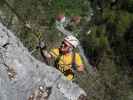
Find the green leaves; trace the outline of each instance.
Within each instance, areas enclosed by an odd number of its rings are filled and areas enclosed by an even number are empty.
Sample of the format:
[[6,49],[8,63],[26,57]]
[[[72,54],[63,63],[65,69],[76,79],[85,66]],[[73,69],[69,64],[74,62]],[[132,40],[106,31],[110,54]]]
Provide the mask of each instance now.
[[117,32],[120,33],[124,33],[126,31],[130,24],[131,20],[133,21],[133,17],[132,19],[133,16],[133,15],[132,15],[129,13],[124,11],[120,11],[119,16],[119,20],[117,26]]

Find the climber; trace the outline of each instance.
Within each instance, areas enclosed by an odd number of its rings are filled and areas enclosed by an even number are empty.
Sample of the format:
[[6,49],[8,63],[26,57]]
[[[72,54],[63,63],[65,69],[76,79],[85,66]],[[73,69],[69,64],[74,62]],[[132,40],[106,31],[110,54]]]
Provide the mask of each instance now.
[[45,48],[47,48],[43,45],[40,46],[42,54],[43,54],[43,56],[47,58],[48,59],[49,59],[53,58],[55,63],[55,65],[54,66],[65,75],[68,80],[73,80],[74,78],[75,71],[81,73],[79,72],[83,72],[84,70],[84,66],[81,59],[80,54],[75,52],[74,49],[75,48],[78,46],[79,42],[77,38],[71,35],[67,36],[66,36],[63,41],[60,47],[51,49],[49,53]]
[[78,16],[70,16],[72,17],[65,16],[64,12],[59,12],[61,13],[57,14],[55,21],[56,21],[56,27],[61,27],[66,29],[70,31],[71,31],[75,28],[80,25],[81,20],[81,16],[77,15]]
[[62,23],[65,22],[66,17],[65,17],[64,13],[59,13],[57,17],[56,15],[56,21],[58,21]]
[[56,26],[63,27],[66,25],[66,18],[64,13],[62,12],[60,12],[56,17]]

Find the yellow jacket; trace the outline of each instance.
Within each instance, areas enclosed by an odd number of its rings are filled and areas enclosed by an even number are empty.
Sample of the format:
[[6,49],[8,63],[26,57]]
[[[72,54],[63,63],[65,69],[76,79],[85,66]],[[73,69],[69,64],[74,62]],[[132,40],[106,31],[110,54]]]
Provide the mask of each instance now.
[[[68,53],[64,55],[61,55],[58,62],[58,66],[54,66],[58,68],[57,69],[61,71],[63,74],[64,72],[64,75],[70,78],[70,79],[67,80],[71,80],[73,77],[72,67],[73,57],[73,53]],[[60,55],[59,50],[59,48],[54,48],[52,49],[51,49],[50,53],[55,60],[58,59],[59,55]],[[74,60],[75,58],[75,63],[76,67],[80,67],[78,66],[83,65],[81,58],[79,54],[80,53],[75,53],[75,57]],[[66,71],[68,73],[65,73]]]

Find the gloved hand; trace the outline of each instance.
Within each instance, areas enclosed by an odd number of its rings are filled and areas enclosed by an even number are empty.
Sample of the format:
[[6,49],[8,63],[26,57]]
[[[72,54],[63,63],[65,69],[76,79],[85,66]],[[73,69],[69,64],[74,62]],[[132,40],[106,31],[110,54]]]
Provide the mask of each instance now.
[[37,47],[37,48],[44,49],[44,51],[47,47],[45,42],[43,41],[41,41],[41,43],[40,41]]

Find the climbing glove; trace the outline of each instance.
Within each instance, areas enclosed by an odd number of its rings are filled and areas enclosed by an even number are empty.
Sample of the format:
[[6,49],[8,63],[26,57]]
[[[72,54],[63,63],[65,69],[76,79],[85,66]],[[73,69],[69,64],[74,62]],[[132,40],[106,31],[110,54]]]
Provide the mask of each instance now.
[[43,41],[39,42],[39,45],[36,47],[44,50],[48,49],[47,48],[46,43]]

